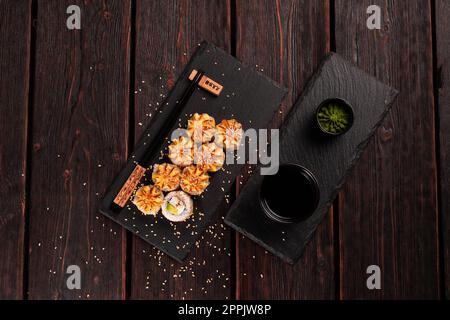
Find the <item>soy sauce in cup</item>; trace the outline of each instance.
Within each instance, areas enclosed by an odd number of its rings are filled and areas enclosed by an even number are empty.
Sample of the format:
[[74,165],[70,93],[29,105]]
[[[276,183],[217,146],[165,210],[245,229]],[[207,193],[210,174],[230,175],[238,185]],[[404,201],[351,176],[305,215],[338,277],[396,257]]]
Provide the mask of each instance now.
[[267,216],[278,222],[287,223],[293,223],[303,221],[310,217],[317,207],[319,201],[320,195],[318,184],[316,179],[311,171],[299,165],[293,164],[282,164],[275,175],[268,175],[264,176],[260,191],[260,202],[263,209]]

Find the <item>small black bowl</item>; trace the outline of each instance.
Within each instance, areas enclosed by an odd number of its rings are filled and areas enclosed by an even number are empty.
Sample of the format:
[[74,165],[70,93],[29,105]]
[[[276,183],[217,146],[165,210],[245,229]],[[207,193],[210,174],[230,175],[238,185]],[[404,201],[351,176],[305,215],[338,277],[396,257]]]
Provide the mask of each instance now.
[[[321,132],[327,135],[332,136],[338,136],[348,132],[353,125],[354,121],[354,112],[352,107],[346,100],[339,98],[331,98],[323,101],[317,108],[315,114],[315,121],[317,125]],[[322,108],[331,104],[335,104],[342,108],[349,116],[349,123],[346,128],[338,132],[332,132],[328,131],[321,126],[319,119],[319,113]]]
[[296,164],[282,164],[276,174],[264,176],[260,189],[260,204],[265,214],[270,218],[275,221],[283,223],[294,223],[306,220],[316,210],[320,197],[320,193],[318,183],[312,172],[304,167]]

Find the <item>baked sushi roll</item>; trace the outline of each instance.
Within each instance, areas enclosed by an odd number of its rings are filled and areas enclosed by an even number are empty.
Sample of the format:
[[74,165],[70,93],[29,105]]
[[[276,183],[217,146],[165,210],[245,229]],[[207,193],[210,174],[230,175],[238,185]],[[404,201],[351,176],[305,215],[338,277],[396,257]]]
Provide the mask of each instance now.
[[234,119],[228,120],[222,120],[216,127],[217,131],[216,133],[214,142],[220,146],[225,148],[227,150],[234,150],[239,148],[243,135],[243,131],[242,124]]
[[182,136],[177,139],[172,141],[168,148],[169,152],[168,153],[169,159],[176,165],[182,167],[190,166],[193,162],[193,142],[191,139],[184,136]]
[[164,199],[163,193],[161,191],[158,187],[151,185],[146,185],[139,188],[136,192],[134,196],[132,201],[141,212],[145,215],[156,215],[160,209]]
[[208,143],[203,145],[195,150],[194,155],[195,162],[199,168],[203,169],[204,171],[215,172],[222,168],[225,160],[225,154],[222,148],[218,146],[214,143]]
[[181,169],[175,165],[167,163],[161,164],[155,164],[153,169],[152,176],[153,181],[155,186],[161,190],[166,192],[176,190],[179,186],[181,173]]
[[200,114],[196,113],[188,120],[188,126],[187,131],[192,140],[196,143],[203,143],[211,141],[216,131],[215,127],[216,123],[214,118],[209,115],[205,113]]
[[209,177],[208,173],[201,168],[195,165],[191,165],[183,169],[181,176],[180,182],[180,186],[182,190],[191,195],[196,196],[202,194],[209,184]]
[[191,216],[193,212],[193,201],[189,195],[182,191],[173,191],[166,195],[162,205],[162,213],[164,217],[173,222],[179,222],[187,220]]

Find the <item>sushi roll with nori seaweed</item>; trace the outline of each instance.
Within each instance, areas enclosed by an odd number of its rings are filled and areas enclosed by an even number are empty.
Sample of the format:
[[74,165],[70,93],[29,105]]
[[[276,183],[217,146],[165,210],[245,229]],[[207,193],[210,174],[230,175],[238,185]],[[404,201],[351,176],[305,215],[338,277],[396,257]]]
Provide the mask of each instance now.
[[239,148],[243,135],[243,131],[242,124],[233,119],[225,120],[224,118],[216,127],[217,130],[214,142],[219,146],[223,147],[227,150],[235,150]]
[[190,166],[193,162],[193,141],[189,138],[184,137],[186,136],[181,136],[181,137],[172,141],[168,148],[168,156],[172,163],[178,166],[183,167]]
[[193,212],[193,201],[190,196],[186,193],[182,191],[173,191],[166,195],[161,208],[164,216],[169,220],[173,222],[179,222],[187,220],[191,216]]

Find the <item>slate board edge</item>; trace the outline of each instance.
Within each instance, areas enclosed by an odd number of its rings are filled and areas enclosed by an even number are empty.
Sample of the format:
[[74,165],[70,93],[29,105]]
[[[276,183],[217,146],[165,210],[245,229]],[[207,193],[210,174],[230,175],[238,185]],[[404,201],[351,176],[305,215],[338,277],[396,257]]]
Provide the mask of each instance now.
[[[284,121],[294,112],[295,106],[301,104],[311,87],[315,84],[316,80],[321,74],[325,63],[333,58],[343,61],[348,64],[353,68],[364,74],[370,79],[379,83],[389,89],[390,93],[389,97],[390,101],[386,106],[383,113],[381,113],[379,119],[371,129],[369,134],[366,139],[359,144],[349,165],[345,172],[326,202],[323,211],[319,212],[317,221],[314,227],[306,234],[305,239],[299,248],[293,259],[273,249],[270,245],[241,228],[231,221],[225,218],[225,224],[229,226],[263,247],[265,249],[286,262],[293,265],[301,258],[306,246],[309,242],[331,206],[340,191],[344,185],[349,175],[352,171],[369,142],[373,137],[375,135],[376,131],[384,120],[391,109],[399,93],[397,89],[391,87],[383,83],[374,77],[368,74],[333,51],[326,55],[321,63],[309,80],[300,97],[294,104]],[[283,124],[279,127],[282,131]]]

